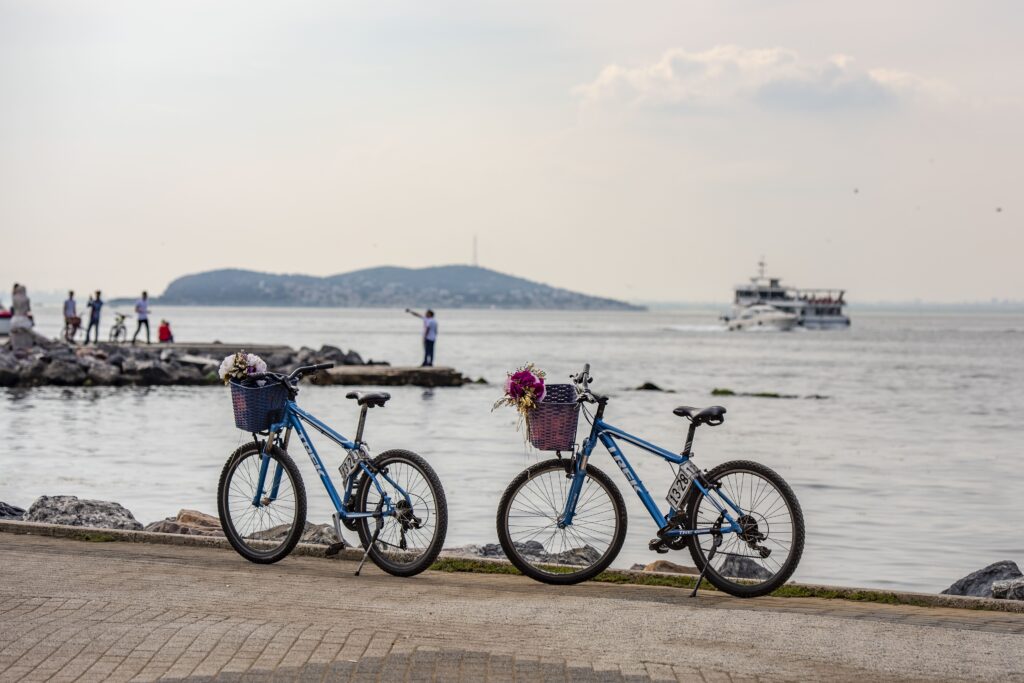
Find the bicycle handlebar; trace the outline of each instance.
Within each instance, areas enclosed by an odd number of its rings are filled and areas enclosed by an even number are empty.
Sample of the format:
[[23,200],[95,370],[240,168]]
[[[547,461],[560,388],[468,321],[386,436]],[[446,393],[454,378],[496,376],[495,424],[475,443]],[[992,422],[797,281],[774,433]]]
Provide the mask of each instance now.
[[288,375],[273,372],[259,373],[250,376],[251,379],[256,380],[267,378],[291,384],[295,383],[305,375],[311,373],[332,368],[336,365],[332,362],[303,366],[294,370]]
[[590,374],[590,364],[587,362],[581,372],[575,375],[570,376],[574,383],[577,391],[577,402],[581,403],[585,402],[590,403],[605,404],[608,400],[607,396],[595,394],[588,386],[594,381]]

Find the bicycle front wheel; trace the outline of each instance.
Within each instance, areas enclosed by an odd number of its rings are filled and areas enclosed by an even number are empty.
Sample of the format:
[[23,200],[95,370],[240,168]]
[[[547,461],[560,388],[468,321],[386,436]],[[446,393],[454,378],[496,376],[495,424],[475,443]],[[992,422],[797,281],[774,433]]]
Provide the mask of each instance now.
[[627,523],[625,504],[618,489],[606,475],[594,466],[588,464],[571,525],[561,525],[571,482],[571,464],[569,460],[553,459],[533,465],[519,475],[509,484],[499,504],[497,522],[499,540],[508,559],[524,574],[538,581],[553,584],[574,584],[594,577],[608,567],[620,550],[625,538]]
[[[768,594],[780,586],[793,574],[801,558],[804,542],[804,523],[801,509],[793,491],[780,475],[764,465],[749,461],[731,461],[714,468],[705,476],[709,481],[720,483],[720,491],[743,512],[736,520],[744,532],[725,534],[707,569],[706,578],[719,589],[737,597],[754,597]],[[688,499],[685,521],[687,529],[709,529],[719,518],[720,512],[715,503],[728,507],[716,493],[702,494],[694,487]],[[690,551],[698,569],[705,569],[713,545],[713,536],[708,533],[691,537]]]
[[109,340],[112,343],[124,343],[127,338],[127,332],[125,326],[115,326],[110,329]]
[[271,449],[262,487],[258,484],[263,461],[260,447],[255,443],[247,443],[235,451],[224,466],[218,488],[218,509],[222,528],[229,542],[236,551],[251,562],[264,564],[276,562],[288,555],[299,541],[305,528],[306,512],[306,500],[304,486],[295,463],[285,451],[277,447]]
[[[440,553],[447,532],[447,506],[445,494],[438,477],[429,464],[417,454],[403,450],[391,450],[381,454],[372,461],[376,471],[375,479],[364,474],[360,480],[355,497],[354,510],[358,512],[375,512],[382,508],[382,490],[396,510],[392,516],[360,518],[356,520],[357,532],[364,548],[369,548],[369,557],[381,569],[393,575],[405,577],[417,574],[428,568]],[[374,541],[378,520],[381,526]]]

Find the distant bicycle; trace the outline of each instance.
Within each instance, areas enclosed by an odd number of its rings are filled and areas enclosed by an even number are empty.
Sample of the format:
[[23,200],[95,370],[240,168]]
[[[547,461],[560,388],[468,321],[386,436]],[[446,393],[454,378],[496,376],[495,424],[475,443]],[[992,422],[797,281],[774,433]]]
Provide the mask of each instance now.
[[66,342],[73,344],[78,342],[77,338],[82,330],[81,323],[81,318],[77,316],[73,316],[69,318],[66,318],[62,335]]
[[[681,455],[652,444],[603,421],[608,398],[590,391],[589,364],[573,378],[573,385],[547,385],[547,395],[530,419],[531,441],[544,430],[544,439],[561,450],[572,450],[578,412],[570,403],[597,405],[595,415],[582,408],[593,428],[573,457],[545,460],[523,471],[508,486],[498,506],[497,531],[505,554],[518,569],[531,578],[551,584],[573,584],[595,577],[609,566],[623,546],[627,525],[626,508],[620,491],[606,474],[589,463],[598,440],[603,444],[655,522],[657,532],[648,547],[658,553],[688,548],[700,573],[693,596],[705,576],[718,589],[741,598],[765,595],[782,585],[797,568],[804,546],[804,523],[801,508],[791,488],[776,472],[761,464],[745,460],[727,462],[704,472],[691,461],[691,450],[697,426],[723,424],[726,409],[717,405],[700,410],[682,405],[673,412],[689,421],[689,429]],[[678,465],[677,475],[667,494],[668,510],[663,514],[615,442],[623,441]],[[561,403],[562,416],[547,422],[540,412],[552,396]]]
[[124,323],[126,315],[119,313],[115,313],[115,323],[111,326],[109,334],[109,341],[112,343],[125,343],[127,339],[127,329]]
[[[368,557],[384,571],[397,576],[413,576],[428,568],[440,552],[447,531],[447,506],[444,490],[434,470],[421,456],[406,450],[388,450],[371,459],[363,435],[367,411],[374,407],[384,407],[391,395],[383,392],[351,392],[345,397],[356,400],[361,409],[355,439],[350,441],[297,405],[298,382],[305,375],[333,367],[333,363],[299,367],[288,376],[272,373],[251,376],[252,381],[267,380],[265,387],[250,387],[231,383],[236,426],[253,434],[253,441],[238,448],[224,466],[218,486],[218,509],[222,527],[230,544],[240,555],[255,563],[275,563],[288,555],[299,541],[306,526],[306,492],[298,469],[287,451],[293,431],[297,433],[336,511],[331,518],[339,541],[326,551],[334,555],[345,546],[340,524],[358,533],[364,552],[356,572],[357,576]],[[305,423],[348,452],[339,468],[342,494],[335,487],[303,424]]]

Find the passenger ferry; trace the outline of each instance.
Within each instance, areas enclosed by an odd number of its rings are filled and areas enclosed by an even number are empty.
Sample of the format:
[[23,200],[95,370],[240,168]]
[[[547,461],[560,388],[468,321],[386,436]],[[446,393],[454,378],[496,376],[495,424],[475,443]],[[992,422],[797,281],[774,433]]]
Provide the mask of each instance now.
[[850,318],[843,312],[845,291],[841,289],[801,289],[783,286],[779,278],[765,276],[765,261],[758,262],[759,274],[755,277],[750,278],[749,284],[736,285],[732,316],[727,320],[738,320],[749,307],[765,305],[771,306],[782,312],[796,315],[796,325],[813,329],[844,328],[850,326]]

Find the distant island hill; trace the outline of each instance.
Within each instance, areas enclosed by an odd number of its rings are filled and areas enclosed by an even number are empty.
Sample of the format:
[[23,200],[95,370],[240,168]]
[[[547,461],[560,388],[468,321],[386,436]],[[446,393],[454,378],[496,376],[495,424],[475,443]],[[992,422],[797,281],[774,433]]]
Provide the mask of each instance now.
[[393,267],[378,267],[325,277],[296,274],[275,274],[236,269],[224,269],[183,276],[171,282],[156,302],[167,305],[349,307],[486,308],[572,310],[643,310],[644,307],[613,299],[596,297],[550,286],[476,266],[450,265],[416,269]]

